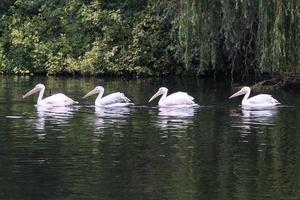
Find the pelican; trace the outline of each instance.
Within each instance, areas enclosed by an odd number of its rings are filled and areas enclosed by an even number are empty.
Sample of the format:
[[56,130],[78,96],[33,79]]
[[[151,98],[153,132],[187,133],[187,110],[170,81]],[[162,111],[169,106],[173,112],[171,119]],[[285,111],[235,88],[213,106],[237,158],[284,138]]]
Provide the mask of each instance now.
[[110,94],[104,97],[102,97],[104,92],[104,88],[100,86],[97,86],[91,91],[86,94],[83,98],[85,98],[94,94],[100,93],[99,94],[95,101],[95,105],[98,106],[108,106],[112,107],[117,106],[124,106],[135,105],[132,103],[130,103],[130,99],[126,97],[123,93],[118,92]]
[[196,106],[199,105],[193,102],[194,98],[188,95],[187,93],[183,92],[177,92],[167,96],[168,89],[165,87],[161,87],[151,98],[149,101],[149,102],[156,98],[157,96],[162,95],[158,103],[159,106],[166,107],[187,107]]
[[243,87],[243,88],[228,98],[230,99],[237,96],[244,95],[245,93],[245,95],[242,101],[242,106],[246,106],[255,108],[268,107],[274,106],[280,104],[279,102],[270,95],[266,94],[260,94],[249,98],[251,90],[250,87]]
[[45,86],[42,84],[37,84],[35,87],[24,95],[23,94],[23,98],[25,98],[35,93],[39,92],[39,95],[37,101],[37,105],[42,106],[67,106],[78,103],[65,95],[61,93],[55,94],[46,98],[42,99],[45,90]]

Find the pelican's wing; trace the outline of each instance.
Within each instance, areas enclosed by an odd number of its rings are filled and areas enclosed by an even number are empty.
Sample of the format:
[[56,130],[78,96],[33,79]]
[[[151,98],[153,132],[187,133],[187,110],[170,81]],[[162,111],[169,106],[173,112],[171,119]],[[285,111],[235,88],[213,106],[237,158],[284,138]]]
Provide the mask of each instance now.
[[130,102],[130,98],[129,100],[123,93],[117,92],[115,93],[113,93],[106,96],[102,98],[97,102],[102,105],[107,105],[119,103],[126,103]]
[[55,94],[46,98],[42,100],[43,104],[48,105],[54,105],[58,106],[69,105],[76,103],[78,103],[65,95],[61,93],[57,93],[59,94]]
[[259,94],[261,95],[257,95],[252,97],[248,99],[248,102],[252,104],[280,104],[279,102],[270,95],[266,94]]
[[164,99],[164,104],[167,105],[191,105],[195,104],[193,100],[195,99],[186,93],[184,92],[177,92],[175,93],[174,93],[168,96]]

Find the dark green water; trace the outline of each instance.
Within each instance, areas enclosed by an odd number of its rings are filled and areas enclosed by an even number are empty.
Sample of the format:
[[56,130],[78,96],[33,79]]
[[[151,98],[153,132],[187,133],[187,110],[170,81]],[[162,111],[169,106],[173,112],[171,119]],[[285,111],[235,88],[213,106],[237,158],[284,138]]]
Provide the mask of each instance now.
[[[0,199],[36,200],[47,199],[60,200],[71,199],[140,200],[151,199],[182,200],[271,199],[300,199],[300,94],[295,91],[278,91],[271,94],[283,104],[276,109],[259,111],[244,111],[239,106],[242,98],[228,99],[232,92],[229,84],[190,79],[139,79],[135,80],[84,78],[8,77],[0,75]],[[26,99],[20,97],[38,83],[45,83],[47,92],[45,96],[49,96],[49,88],[53,93],[62,92],[81,103],[77,106],[66,109],[42,110],[35,107],[37,95]],[[201,107],[181,110],[159,109],[155,106],[157,102],[149,104],[148,100],[160,86],[167,86],[171,93],[179,90],[188,92]],[[130,108],[108,109],[97,109],[93,106],[95,98],[81,99],[84,94],[96,86],[101,85],[106,89],[105,94],[120,91],[124,92],[137,106]]]

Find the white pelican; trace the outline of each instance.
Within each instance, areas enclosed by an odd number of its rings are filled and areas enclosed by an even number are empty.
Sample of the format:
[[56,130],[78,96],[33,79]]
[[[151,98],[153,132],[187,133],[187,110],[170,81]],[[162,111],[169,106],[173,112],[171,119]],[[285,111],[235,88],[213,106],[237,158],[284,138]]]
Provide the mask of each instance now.
[[165,87],[161,87],[151,98],[149,101],[149,102],[156,98],[157,96],[162,95],[158,103],[159,106],[166,107],[187,107],[196,106],[199,105],[193,102],[194,98],[188,95],[187,93],[183,92],[177,92],[167,96],[168,89]]
[[38,100],[37,101],[37,105],[42,106],[66,106],[78,103],[65,95],[61,93],[55,94],[46,98],[42,99],[45,90],[45,86],[42,84],[37,84],[35,87],[24,95],[23,98],[25,98],[37,92],[39,92]]
[[112,106],[110,107],[119,106],[125,106],[134,105],[133,103],[129,103],[130,101],[130,99],[126,97],[123,93],[118,92],[110,94],[102,98],[104,92],[104,88],[100,86],[98,86],[93,89],[93,90],[86,94],[83,98],[85,98],[94,94],[100,93],[99,94],[95,101],[95,105],[98,106]]
[[243,88],[231,96],[230,95],[229,99],[231,98],[245,94],[245,95],[242,101],[242,106],[245,106],[255,108],[269,107],[274,106],[280,104],[279,102],[270,95],[266,94],[260,94],[249,98],[251,90],[249,87],[243,87]]

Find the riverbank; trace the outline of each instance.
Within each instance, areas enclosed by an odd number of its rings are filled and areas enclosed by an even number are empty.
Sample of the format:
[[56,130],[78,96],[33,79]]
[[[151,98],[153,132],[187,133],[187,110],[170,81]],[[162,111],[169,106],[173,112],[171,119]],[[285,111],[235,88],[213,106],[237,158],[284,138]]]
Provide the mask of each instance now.
[[136,79],[153,78],[162,80],[166,80],[174,78],[177,79],[188,79],[192,78],[193,79],[206,80],[214,82],[225,82],[232,85],[235,88],[240,88],[246,85],[251,87],[253,91],[260,92],[276,90],[280,89],[287,90],[291,89],[294,90],[300,90],[300,73],[289,77],[281,77],[277,74],[276,77],[271,77],[270,74],[258,77],[250,76],[243,80],[240,76],[232,77],[223,75],[219,73],[214,74],[212,73],[200,76],[186,75],[162,75],[158,76],[148,75],[143,74],[141,75],[134,74],[118,75],[109,74],[93,75],[89,74],[69,73],[62,73],[53,75],[44,73],[6,73],[0,72],[0,75],[5,76],[25,76],[32,77],[36,76],[41,77],[50,77],[57,78],[64,77],[64,78],[68,77],[83,78],[81,77],[90,78],[108,78],[112,79],[116,78],[121,79],[132,80]]
[[252,86],[254,90],[259,91],[265,90],[284,89],[295,89],[300,90],[300,76],[294,76],[286,79],[276,78],[269,79],[260,81],[256,83]]

